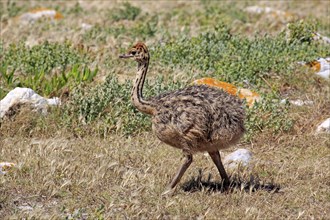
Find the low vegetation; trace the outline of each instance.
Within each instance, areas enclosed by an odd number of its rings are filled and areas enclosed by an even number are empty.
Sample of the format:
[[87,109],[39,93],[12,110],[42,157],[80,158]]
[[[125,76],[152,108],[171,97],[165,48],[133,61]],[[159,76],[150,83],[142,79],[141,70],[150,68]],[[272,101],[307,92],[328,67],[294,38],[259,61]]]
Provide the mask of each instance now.
[[97,68],[91,70],[88,66],[88,59],[85,54],[80,54],[78,49],[72,49],[70,44],[66,42],[65,44],[55,43],[50,43],[46,41],[43,44],[34,46],[31,48],[25,46],[23,42],[15,43],[10,44],[6,49],[2,48],[1,62],[0,65],[1,76],[0,85],[2,85],[0,91],[0,99],[10,90],[18,86],[31,88],[42,95],[58,94],[58,91],[72,83],[76,84],[85,81],[91,82],[97,73]]
[[[327,135],[314,136],[314,130],[318,123],[329,116],[329,82],[316,77],[310,68],[299,65],[298,61],[311,61],[321,57],[329,56],[330,46],[312,39],[314,31],[330,35],[326,11],[310,17],[311,11],[297,2],[287,3],[269,2],[265,5],[284,10],[290,10],[294,16],[287,20],[276,17],[269,18],[266,14],[250,14],[243,9],[258,2],[248,1],[244,3],[203,1],[190,4],[171,2],[160,7],[152,2],[145,7],[142,2],[128,2],[117,4],[109,2],[90,2],[93,7],[84,2],[33,2],[33,6],[54,8],[63,14],[63,19],[58,21],[44,20],[22,25],[16,17],[32,8],[27,2],[6,1],[0,3],[1,25],[5,28],[0,45],[0,99],[16,86],[33,88],[38,94],[48,97],[59,96],[63,102],[61,106],[49,109],[48,116],[41,116],[22,107],[14,116],[0,120],[0,161],[16,162],[17,168],[0,178],[0,218],[98,219],[119,218],[150,218],[154,219],[193,218],[209,219],[220,218],[230,219],[327,218],[330,202],[327,187],[329,180],[328,159],[330,142]],[[173,198],[160,198],[161,193],[179,165],[180,152],[165,145],[152,135],[150,118],[136,110],[130,102],[130,93],[136,67],[134,62],[122,62],[117,56],[138,40],[147,42],[151,55],[151,66],[143,96],[148,97],[187,86],[194,80],[203,77],[211,77],[261,93],[262,101],[247,109],[246,135],[236,147],[250,149],[255,157],[254,166],[250,169],[230,172],[234,181],[231,192],[224,193],[216,187],[219,181],[218,175],[210,159],[202,155],[196,155],[194,162]],[[281,99],[293,100],[297,99],[314,101],[312,106],[295,106]],[[92,25],[89,29],[80,28],[82,22]],[[236,149],[232,146],[225,154]],[[322,1],[323,8],[330,5]]]

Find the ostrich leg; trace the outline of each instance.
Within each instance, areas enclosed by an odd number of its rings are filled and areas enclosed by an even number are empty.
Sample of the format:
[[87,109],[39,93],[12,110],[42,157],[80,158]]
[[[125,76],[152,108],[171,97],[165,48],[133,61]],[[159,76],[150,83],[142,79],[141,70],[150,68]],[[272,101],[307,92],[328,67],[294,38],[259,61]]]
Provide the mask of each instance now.
[[180,168],[177,172],[175,176],[169,186],[172,190],[175,187],[182,177],[185,172],[191,164],[193,160],[193,158],[191,154],[188,155],[187,154],[184,162]]
[[168,187],[162,194],[162,196],[168,196],[172,195],[175,189],[175,187],[182,177],[185,172],[191,164],[193,159],[192,155],[191,154],[187,154],[189,155],[186,155],[184,163],[181,166],[177,172],[175,176]]
[[216,152],[208,152],[213,161],[217,168],[219,172],[225,186],[228,186],[230,182],[227,174],[221,161],[221,157],[220,156],[219,151],[214,151]]

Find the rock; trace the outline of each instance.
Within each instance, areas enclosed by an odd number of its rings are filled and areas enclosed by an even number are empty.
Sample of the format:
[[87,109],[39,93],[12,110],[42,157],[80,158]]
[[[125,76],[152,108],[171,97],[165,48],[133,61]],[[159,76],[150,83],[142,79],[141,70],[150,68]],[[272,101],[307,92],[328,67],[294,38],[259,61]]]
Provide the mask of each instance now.
[[330,118],[328,118],[324,121],[317,127],[316,132],[317,133],[330,133]]
[[45,114],[47,113],[47,106],[52,105],[59,105],[60,103],[60,99],[56,97],[54,98],[48,99],[41,96],[34,92],[32,89],[28,88],[24,88],[16,87],[16,88],[9,92],[0,102],[0,119],[4,117],[6,114],[13,106],[21,104],[27,104],[31,105],[31,107]]
[[330,38],[322,35],[316,32],[314,32],[313,35],[314,35],[313,38],[314,40],[318,40],[328,44],[330,44]]
[[326,57],[328,58],[320,58],[313,62],[312,67],[315,70],[315,74],[325,79],[330,79],[330,57]]
[[225,157],[223,161],[225,166],[226,166],[230,169],[233,169],[241,167],[245,167],[249,166],[252,159],[252,154],[249,150],[245,149],[238,149]]
[[251,107],[253,106],[255,102],[257,102],[261,100],[261,98],[259,94],[248,89],[241,88],[237,88],[237,87],[229,83],[224,82],[211,78],[202,78],[194,81],[193,84],[200,85],[202,84],[205,85],[216,87],[222,89],[231,94],[237,96],[241,99],[246,99],[248,106]]
[[24,212],[27,211],[32,211],[33,209],[33,207],[27,204],[23,204],[25,205],[18,206],[17,208]]
[[245,8],[244,11],[245,11],[251,14],[264,14],[268,15],[272,18],[275,19],[279,19],[285,21],[283,22],[289,21],[294,19],[295,15],[292,13],[275,9],[270,7],[265,7],[259,6],[255,5],[257,6],[250,6]]
[[40,19],[45,18],[53,20],[58,20],[63,18],[63,15],[56,11],[56,10],[45,8],[38,8],[36,9],[30,10],[30,11],[23,14],[18,17],[21,22],[26,23],[32,23]]
[[1,162],[0,165],[0,174],[6,174],[9,170],[15,166],[16,166],[16,164],[8,162]]
[[313,101],[305,101],[301,100],[297,99],[299,100],[290,100],[289,102],[294,105],[298,106],[309,105],[313,105],[314,104]]
[[299,62],[297,63],[310,67],[313,71],[314,69],[315,74],[325,79],[329,80],[330,78],[330,57],[325,57],[327,58],[320,58],[316,60],[309,62]]
[[250,6],[245,8],[244,11],[248,12],[249,13],[261,14],[262,13],[270,13],[278,10],[275,10],[269,7],[263,7],[259,6],[255,5],[257,6]]
[[92,28],[93,26],[89,24],[85,23],[82,23],[81,25],[81,29],[84,30],[88,30]]
[[295,100],[291,100],[283,99],[279,102],[282,104],[284,104],[288,102],[293,105],[297,106],[312,105],[315,103],[312,101],[306,100],[308,101],[301,100],[299,99]]
[[325,79],[329,80],[330,78],[330,70],[324,70],[326,71],[318,72],[315,74]]

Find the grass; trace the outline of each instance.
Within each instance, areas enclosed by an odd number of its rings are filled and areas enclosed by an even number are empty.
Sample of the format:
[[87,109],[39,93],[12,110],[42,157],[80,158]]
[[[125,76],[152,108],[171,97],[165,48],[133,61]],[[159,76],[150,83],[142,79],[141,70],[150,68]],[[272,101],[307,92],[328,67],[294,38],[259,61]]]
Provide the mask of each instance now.
[[[164,218],[187,218],[191,217],[218,218],[223,217],[231,219],[244,218],[296,218],[300,215],[305,216],[324,217],[327,213],[328,194],[327,187],[329,172],[327,168],[328,158],[323,156],[329,153],[328,145],[329,141],[325,136],[316,138],[312,135],[305,136],[304,141],[295,136],[281,136],[275,141],[257,142],[254,147],[248,146],[258,159],[257,163],[253,169],[239,174],[243,179],[243,184],[247,183],[252,175],[264,184],[275,183],[280,186],[280,192],[271,192],[261,189],[254,192],[246,192],[240,190],[241,185],[230,193],[212,192],[203,189],[191,192],[178,189],[174,197],[161,199],[160,195],[180,163],[180,152],[166,146],[148,134],[144,134],[137,137],[127,139],[116,137],[112,137],[105,140],[91,137],[80,139],[62,138],[58,137],[49,139],[26,139],[14,140],[10,138],[2,139],[3,149],[3,155],[8,155],[7,159],[15,160],[18,154],[20,159],[18,169],[3,178],[1,182],[2,213],[9,213],[15,218],[29,217],[42,218],[63,218],[75,215],[78,219],[87,214],[88,218],[147,218],[159,217]],[[198,169],[202,169],[205,180],[208,174],[212,175],[211,181],[218,182],[219,176],[210,159],[202,155],[197,155],[193,164],[183,179],[182,185],[191,184],[191,179],[198,176]],[[24,212],[18,207],[27,204],[34,208],[32,212]],[[315,141],[324,144],[316,146]]]
[[[296,61],[310,61],[319,57],[329,56],[330,46],[311,40],[313,30],[329,36],[329,21],[326,9],[330,5],[326,1],[302,3],[298,1],[282,2],[224,2],[202,1],[189,4],[185,2],[138,2],[114,3],[103,1],[34,2],[9,1],[1,3],[0,79],[0,99],[15,86],[27,86],[48,97],[61,96],[63,104],[59,107],[50,108],[48,116],[41,116],[22,105],[13,117],[0,121],[0,161],[16,162],[17,167],[5,175],[0,176],[0,219],[111,219],[125,218],[172,219],[326,219],[330,211],[329,175],[330,143],[328,134],[315,135],[314,131],[319,123],[329,117],[329,82],[316,77],[309,68],[298,65]],[[120,61],[117,56],[138,40],[144,40],[150,48],[151,63],[144,95],[148,97],[189,85],[193,80],[202,77],[212,77],[258,91],[264,100],[247,111],[246,127],[248,131],[239,144],[222,152],[222,157],[238,148],[248,148],[253,154],[253,165],[250,169],[228,170],[233,182],[229,192],[224,192],[220,186],[220,178],[210,158],[203,154],[197,154],[172,198],[160,196],[180,165],[181,152],[162,143],[152,134],[150,118],[138,112],[129,101],[132,81],[136,67],[134,63]],[[57,21],[39,21],[33,24],[21,25],[14,18],[31,8],[40,6],[57,9],[65,18]],[[254,15],[246,12],[244,8],[253,5],[268,6],[295,14],[288,21],[265,14]],[[288,104],[280,104],[280,100],[285,98],[291,100],[299,99],[313,101],[314,105],[298,107]],[[88,30],[81,29],[81,23],[91,24],[92,28]]]
[[2,48],[3,52],[0,57],[1,77],[0,84],[2,87],[0,90],[0,99],[10,90],[18,86],[31,88],[42,95],[56,95],[64,87],[70,87],[70,84],[75,84],[85,81],[92,81],[97,73],[97,66],[93,71],[87,66],[88,59],[86,54],[82,55],[80,50],[72,46],[68,41],[63,44],[57,43],[50,43],[47,41],[40,45],[36,45],[32,47],[25,46],[23,42],[15,43],[10,44],[7,49]]

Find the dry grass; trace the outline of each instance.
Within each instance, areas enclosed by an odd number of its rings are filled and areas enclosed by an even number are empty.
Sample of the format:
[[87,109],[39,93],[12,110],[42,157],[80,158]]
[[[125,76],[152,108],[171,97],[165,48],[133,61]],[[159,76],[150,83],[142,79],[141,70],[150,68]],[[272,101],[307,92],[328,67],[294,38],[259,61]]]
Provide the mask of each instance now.
[[[329,83],[312,77],[306,73],[294,79],[277,79],[272,82],[280,87],[285,85],[282,94],[291,99],[311,100],[315,104],[311,106],[291,107],[289,116],[296,121],[293,131],[288,134],[273,134],[267,131],[257,133],[250,143],[242,142],[222,153],[227,154],[238,148],[246,148],[252,151],[254,159],[251,169],[229,171],[233,181],[232,186],[229,191],[224,192],[219,185],[220,177],[210,158],[201,153],[194,157],[194,162],[181,181],[173,197],[160,197],[162,193],[180,165],[181,152],[169,147],[162,143],[150,132],[127,137],[114,134],[103,139],[100,134],[76,136],[74,129],[61,128],[54,122],[56,114],[51,114],[48,118],[36,119],[37,115],[23,110],[12,119],[0,122],[0,161],[16,162],[17,167],[7,174],[0,176],[0,219],[157,219],[328,219],[330,214],[330,139],[328,134],[315,135],[314,131],[318,123],[330,116]],[[5,39],[4,45],[24,39],[27,44],[33,45],[46,40],[63,42],[66,38],[78,45],[82,39],[83,32],[78,28],[83,21],[93,25],[106,23],[105,10],[113,7],[119,2],[97,1],[80,1],[86,16],[67,13],[67,22],[54,24],[50,29],[44,22],[32,27],[21,27],[10,20],[2,22],[1,38]],[[299,17],[326,18],[329,5],[326,1],[308,2],[301,3],[297,1],[283,2],[260,2],[250,1],[249,5],[259,4],[268,5],[297,13]],[[124,38],[118,39],[107,35],[106,44],[91,39],[88,44],[96,55],[96,62],[105,63],[108,57],[116,56],[122,48],[128,47],[132,42]],[[276,32],[284,26],[277,23],[267,30],[268,21],[242,25],[233,23],[233,29],[242,34],[251,34],[251,27],[263,29],[267,32]],[[190,10],[187,2],[161,2],[162,13],[173,10],[187,10],[188,15],[201,7],[199,2],[195,2]],[[158,3],[134,1],[132,4],[154,14]],[[170,29],[174,32],[183,27],[177,14],[167,21]],[[178,68],[168,70],[169,75],[185,74],[184,70]],[[59,8],[73,7],[75,2],[60,2]],[[101,68],[100,80],[108,72],[105,64]],[[157,42],[161,40],[161,33],[146,41]],[[200,30],[192,20],[191,32]],[[50,7],[58,4],[53,2],[46,2]],[[40,2],[28,1],[36,7]],[[60,25],[64,25],[69,31],[63,31]],[[157,67],[153,67],[152,74],[158,71]],[[86,130],[94,130],[86,126]]]
[[[251,145],[242,146],[252,150],[255,160],[254,169],[238,172],[232,171],[231,175],[240,177],[230,192],[208,191],[219,182],[219,176],[210,158],[201,154],[195,156],[195,161],[182,180],[181,185],[187,192],[180,187],[173,197],[161,197],[160,195],[180,164],[180,153],[156,140],[151,134],[142,134],[133,138],[112,137],[108,139],[90,138],[79,139],[58,137],[48,139],[42,138],[3,138],[0,143],[2,147],[1,156],[7,160],[17,162],[18,168],[1,178],[0,186],[1,204],[0,215],[15,218],[31,217],[42,218],[62,218],[76,214],[77,219],[87,217],[92,219],[102,216],[106,218],[176,218],[200,218],[213,219],[222,217],[228,219],[242,219],[259,218],[263,219],[294,218],[326,218],[330,206],[329,195],[329,140],[327,136],[282,136],[273,141],[269,136]],[[201,168],[204,187],[196,187],[198,176]],[[33,210],[29,211],[21,210],[24,205],[32,206]],[[240,189],[246,185],[250,185],[244,190]],[[211,181],[207,180],[210,173]],[[266,186],[260,188],[257,184]]]

